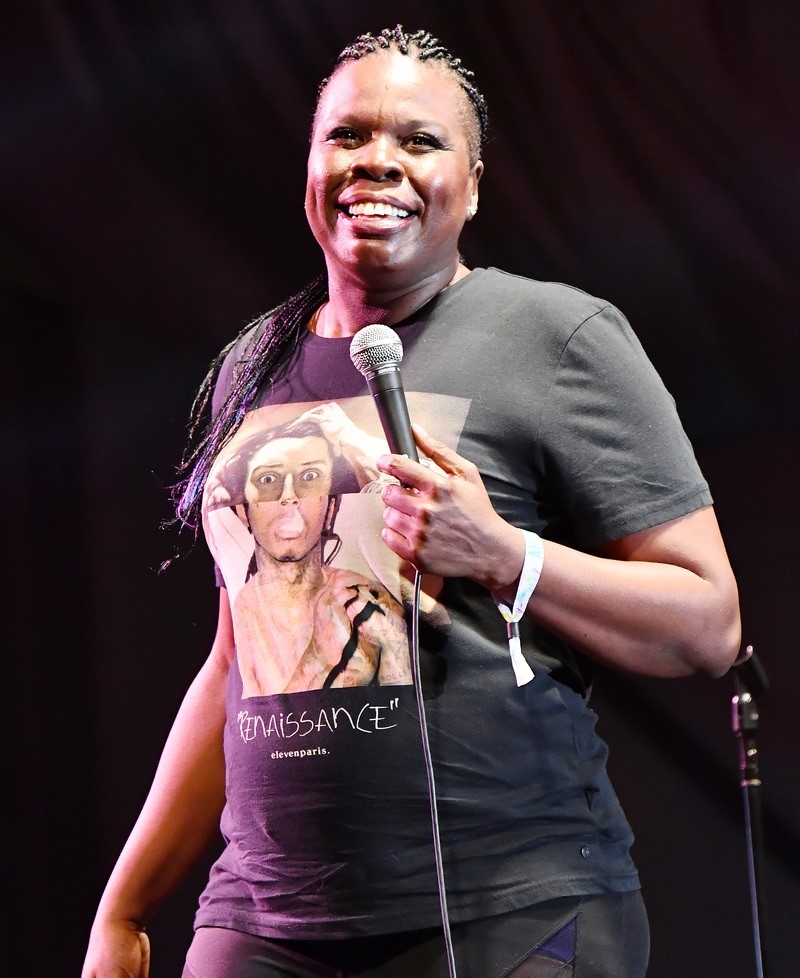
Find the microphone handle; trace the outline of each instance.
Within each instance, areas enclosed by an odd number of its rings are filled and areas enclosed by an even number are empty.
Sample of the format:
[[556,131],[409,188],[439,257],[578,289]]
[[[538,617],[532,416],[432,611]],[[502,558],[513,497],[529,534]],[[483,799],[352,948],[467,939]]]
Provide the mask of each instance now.
[[372,394],[387,442],[392,453],[406,455],[415,461],[419,461],[417,449],[413,436],[399,368],[395,364],[389,367],[379,368],[367,378],[368,386]]

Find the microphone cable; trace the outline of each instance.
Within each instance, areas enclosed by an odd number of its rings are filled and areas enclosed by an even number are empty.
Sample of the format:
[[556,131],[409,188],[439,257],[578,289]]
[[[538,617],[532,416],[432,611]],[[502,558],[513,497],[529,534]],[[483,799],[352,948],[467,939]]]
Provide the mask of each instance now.
[[437,796],[431,749],[425,710],[421,676],[419,646],[419,613],[421,582],[421,573],[415,567],[414,591],[411,620],[411,654],[413,667],[414,685],[418,707],[418,715],[425,767],[427,779],[434,852],[434,857],[448,969],[449,978],[457,978],[456,966],[447,903],[438,813]]
[[[350,345],[351,362],[365,378],[375,403],[388,445],[392,452],[406,455],[415,461],[419,461],[409,418],[399,367],[403,357],[403,344],[398,334],[386,324],[376,323],[364,326],[352,337]],[[446,896],[435,780],[421,679],[419,647],[419,613],[421,582],[420,571],[415,568],[414,594],[411,619],[411,654],[421,739],[427,779],[435,862],[440,906],[448,963],[449,978],[456,978],[456,969]]]

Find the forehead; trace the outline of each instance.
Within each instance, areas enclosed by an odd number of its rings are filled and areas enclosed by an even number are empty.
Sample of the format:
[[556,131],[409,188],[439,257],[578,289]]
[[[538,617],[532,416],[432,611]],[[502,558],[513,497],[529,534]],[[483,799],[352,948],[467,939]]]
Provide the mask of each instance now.
[[412,56],[391,49],[372,53],[354,61],[346,62],[337,69],[323,91],[316,113],[316,123],[334,116],[367,114],[371,115],[406,116],[461,125],[468,98],[452,72],[435,61],[423,62]]
[[292,465],[330,465],[330,455],[328,443],[323,437],[310,435],[302,438],[278,438],[265,444],[252,456],[249,467],[251,472],[258,466],[280,467]]

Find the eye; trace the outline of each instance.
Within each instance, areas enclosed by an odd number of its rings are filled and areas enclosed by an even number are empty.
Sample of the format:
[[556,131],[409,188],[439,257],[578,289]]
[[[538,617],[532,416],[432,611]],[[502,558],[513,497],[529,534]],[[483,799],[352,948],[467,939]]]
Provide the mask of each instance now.
[[340,126],[331,130],[326,137],[326,141],[335,143],[344,147],[358,145],[361,141],[360,133],[355,129],[347,126]]
[[267,486],[275,484],[278,480],[278,477],[273,473],[261,473],[254,480],[257,485]]
[[422,151],[443,149],[444,145],[438,138],[428,133],[422,132],[411,134],[405,141],[406,146],[413,150]]
[[308,469],[303,471],[300,477],[303,482],[311,482],[315,481],[321,477],[321,472],[317,469]]

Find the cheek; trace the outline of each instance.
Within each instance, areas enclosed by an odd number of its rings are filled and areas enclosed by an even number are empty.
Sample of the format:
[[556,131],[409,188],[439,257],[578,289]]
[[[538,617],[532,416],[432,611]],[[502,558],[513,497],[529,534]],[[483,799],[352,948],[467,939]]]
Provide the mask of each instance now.
[[309,170],[307,176],[305,195],[305,207],[306,213],[310,220],[319,210],[321,204],[325,201],[320,201],[320,190],[319,181],[317,175],[313,170]]
[[269,512],[265,512],[261,504],[256,504],[250,508],[248,525],[251,533],[256,540],[263,539],[269,532],[273,520]]
[[428,188],[429,196],[433,199],[450,202],[463,200],[468,202],[471,192],[471,182],[469,172],[461,165],[454,162],[454,165],[446,169],[438,168],[432,171],[427,177],[426,181]]
[[306,193],[305,208],[306,221],[313,236],[317,243],[322,245],[330,228],[330,222],[327,217],[324,201],[319,199],[313,185],[308,185]]
[[428,204],[428,216],[431,223],[450,227],[455,224],[463,223],[466,217],[466,211],[471,195],[471,190],[462,174],[455,178],[451,175],[440,175],[429,183]]
[[307,219],[312,231],[317,232],[327,230],[335,224],[337,214],[334,204],[336,188],[339,182],[335,174],[331,173],[328,167],[320,165],[315,167],[310,167],[307,175],[305,199],[305,210]]
[[319,155],[315,154],[309,157],[307,169],[306,192],[306,196],[307,200],[313,200],[324,194],[328,179],[328,167],[323,159],[321,159]]

